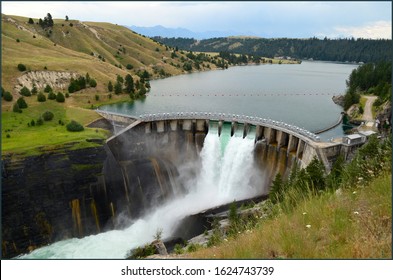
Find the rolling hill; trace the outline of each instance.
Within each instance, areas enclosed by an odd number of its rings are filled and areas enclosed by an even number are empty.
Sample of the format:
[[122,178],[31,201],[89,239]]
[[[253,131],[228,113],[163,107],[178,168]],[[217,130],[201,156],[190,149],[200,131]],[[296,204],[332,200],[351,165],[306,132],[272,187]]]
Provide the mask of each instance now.
[[34,24],[28,24],[29,19],[25,17],[2,15],[2,85],[6,90],[10,90],[16,85],[16,80],[22,73],[18,71],[17,64],[21,63],[26,65],[28,71],[37,71],[43,70],[76,72],[83,76],[89,71],[89,75],[97,79],[99,90],[103,90],[108,80],[115,80],[117,75],[124,76],[129,73],[134,76],[139,71],[148,71],[152,77],[158,77],[164,73],[168,75],[182,74],[184,70],[178,66],[184,64],[180,61],[181,55],[171,58],[172,50],[150,39],[137,34],[125,27],[107,23],[82,22],[74,20],[70,21],[55,19],[53,27],[43,29],[38,23],[39,19],[33,19]]
[[[150,79],[166,77],[194,71],[193,67],[185,69],[184,65],[190,65],[195,62],[187,56],[187,52],[177,51],[151,39],[135,33],[127,28],[110,23],[84,22],[76,20],[53,19],[53,25],[47,26],[39,23],[40,19],[6,15],[2,14],[2,71],[1,76],[2,96],[9,91],[13,97],[10,102],[2,98],[2,152],[19,152],[49,145],[60,145],[74,141],[82,141],[90,137],[106,138],[107,134],[103,131],[86,128],[84,132],[76,134],[67,133],[66,128],[60,124],[75,120],[85,126],[100,116],[93,110],[87,110],[103,104],[131,100],[138,97],[133,95],[131,97],[123,90],[119,95],[107,88],[110,81],[114,86],[118,77],[125,77],[130,73],[136,85],[146,73]],[[21,114],[13,112],[15,101],[21,97],[20,90],[25,86],[31,91],[35,85],[39,93],[43,91],[48,84],[56,95],[59,91],[67,96],[64,103],[59,103],[54,100],[39,102],[36,95],[23,97],[29,106]],[[87,73],[96,81],[96,87],[88,86],[74,93],[67,93],[71,78],[85,77]],[[31,127],[30,123],[38,120],[45,109],[54,112],[54,120],[39,127]],[[205,61],[199,65],[199,71],[216,69],[214,62]],[[19,63],[25,67],[18,68]]]

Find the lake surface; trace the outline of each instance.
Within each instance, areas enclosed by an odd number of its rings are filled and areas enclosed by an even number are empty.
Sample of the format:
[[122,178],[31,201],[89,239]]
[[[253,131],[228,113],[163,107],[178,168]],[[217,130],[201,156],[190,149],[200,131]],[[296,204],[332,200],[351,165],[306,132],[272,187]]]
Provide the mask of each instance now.
[[[306,128],[311,131],[316,131],[331,126],[339,119],[342,108],[332,102],[333,95],[345,94],[346,82],[351,72],[359,65],[318,62],[302,62],[302,64],[286,64],[239,66],[223,70],[219,70],[189,74],[151,81],[151,91],[144,100],[101,106],[101,110],[137,116],[144,114],[149,114],[169,112],[212,112],[234,114],[273,119]],[[330,131],[322,134],[321,138],[325,140],[343,135],[342,127],[340,126]]]

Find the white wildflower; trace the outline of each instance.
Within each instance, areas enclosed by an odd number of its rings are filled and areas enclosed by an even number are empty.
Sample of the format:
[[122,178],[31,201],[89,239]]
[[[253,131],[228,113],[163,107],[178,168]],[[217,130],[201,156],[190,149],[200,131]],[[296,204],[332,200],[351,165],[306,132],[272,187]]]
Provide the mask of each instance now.
[[356,215],[359,215],[359,212],[357,211],[352,212]]
[[305,215],[308,213],[306,212],[301,213],[304,215]]
[[306,228],[311,228],[311,225],[308,224],[307,226],[306,224]]

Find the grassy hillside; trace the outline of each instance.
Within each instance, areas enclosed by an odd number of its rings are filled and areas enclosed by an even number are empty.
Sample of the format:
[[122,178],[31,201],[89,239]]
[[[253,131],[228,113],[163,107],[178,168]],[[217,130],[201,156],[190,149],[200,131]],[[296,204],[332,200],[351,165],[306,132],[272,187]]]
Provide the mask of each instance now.
[[391,259],[392,255],[391,215],[392,211],[391,197],[392,193],[391,184],[391,174],[384,174],[383,176],[374,180],[368,186],[351,188],[335,194],[327,193],[320,196],[310,196],[303,200],[293,211],[285,212],[259,223],[257,227],[246,232],[235,239],[231,239],[217,246],[200,250],[186,256],[190,258],[254,259],[290,258],[295,259],[360,259],[364,258]]
[[[136,71],[146,70],[154,77],[159,77],[157,70],[162,69],[171,75],[184,73],[182,69],[171,65],[171,61],[174,65],[181,64],[180,59],[182,55],[171,59],[171,50],[152,40],[136,34],[124,27],[108,23],[100,23],[58,20],[54,20],[54,27],[45,29],[37,24],[27,24],[28,18],[13,16],[2,15],[2,41],[3,69],[2,74],[3,86],[6,90],[10,90],[15,82],[15,78],[21,74],[16,67],[18,63],[23,63],[31,70],[44,70],[45,66],[48,70],[63,71],[75,71],[83,75],[87,72],[98,81],[99,86],[111,79],[115,79],[117,74],[124,76],[128,73],[135,75]],[[128,64],[132,64],[133,70],[125,69]],[[39,19],[32,19],[37,23]]]
[[[127,93],[117,95],[107,89],[110,80],[114,86],[118,75],[124,77],[129,73],[135,82],[140,80],[140,73],[147,71],[151,79],[187,73],[184,69],[184,63],[192,63],[185,53],[176,52],[173,56],[174,50],[150,39],[139,35],[124,27],[109,23],[82,22],[75,20],[54,19],[54,26],[44,28],[38,24],[39,20],[33,17],[34,24],[29,24],[29,18],[16,16],[2,15],[2,87],[13,95],[13,101],[2,100],[2,153],[15,152],[37,152],[37,147],[79,141],[88,138],[104,138],[108,136],[104,131],[85,128],[85,132],[77,133],[67,132],[64,125],[58,124],[60,120],[66,123],[73,119],[84,125],[99,117],[93,110],[86,110],[104,103],[109,103],[131,100]],[[12,111],[13,106],[17,99],[21,96],[19,92],[21,85],[19,79],[32,71],[40,71],[45,74],[51,71],[74,73],[83,77],[87,74],[97,82],[96,87],[88,87],[72,94],[62,103],[51,100],[41,103],[37,102],[37,96],[24,97],[28,105],[28,109],[23,109],[21,114]],[[39,118],[42,113],[48,109],[55,114],[54,120],[39,127],[29,127],[28,123]],[[212,69],[216,68],[215,64],[205,61],[198,70]],[[68,93],[68,84],[64,87],[53,88],[54,92]],[[43,81],[32,81],[38,85],[38,91],[42,91],[45,85]],[[25,72],[18,69],[18,63],[26,66]]]

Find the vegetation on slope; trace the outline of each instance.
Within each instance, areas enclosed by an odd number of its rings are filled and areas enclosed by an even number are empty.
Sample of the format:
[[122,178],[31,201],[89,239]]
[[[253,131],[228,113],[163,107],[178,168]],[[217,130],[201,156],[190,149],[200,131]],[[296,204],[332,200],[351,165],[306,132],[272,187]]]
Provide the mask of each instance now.
[[323,179],[320,183],[314,184],[304,175],[308,172],[294,171],[287,180],[276,179],[275,184],[278,180],[285,186],[277,192],[277,188],[272,190],[268,203],[263,206],[267,216],[253,217],[260,219],[256,226],[241,228],[243,234],[238,234],[226,236],[213,236],[217,239],[213,246],[199,250],[185,256],[191,258],[226,258],[230,259],[261,258],[335,259],[340,258],[376,258],[391,259],[392,255],[392,207],[391,198],[392,194],[391,183],[391,138],[381,142],[376,138],[372,138],[369,143],[362,147],[353,160],[349,164],[338,163],[329,175],[311,177]]
[[[195,70],[215,69],[217,67],[208,55],[191,56],[183,52],[167,47],[148,38],[138,35],[124,27],[108,23],[83,22],[67,19],[53,19],[48,13],[43,20],[14,16],[2,15],[2,153],[17,152],[38,152],[37,147],[80,141],[90,138],[106,138],[107,132],[87,128],[80,132],[74,133],[66,131],[66,125],[73,120],[85,126],[100,116],[91,109],[103,104],[137,99],[144,96],[149,89],[149,79],[172,76]],[[37,122],[44,111],[52,111],[55,119],[37,126]],[[15,103],[23,95],[28,108],[22,109]],[[52,86],[47,91],[49,81]],[[204,58],[203,63],[199,62],[200,58]],[[51,99],[58,99],[58,103]],[[46,77],[45,82],[42,77]]]
[[387,102],[391,102],[392,94],[392,83],[391,79],[392,75],[392,63],[388,61],[384,62],[374,63],[368,63],[360,66],[352,71],[347,82],[347,91],[345,96],[345,100],[344,109],[347,110],[351,105],[359,103],[361,94],[369,94],[379,96],[375,105],[379,106]]
[[279,38],[270,39],[264,38],[236,37],[215,38],[202,40],[198,40],[185,38],[172,38],[152,37],[156,40],[170,46],[187,50],[209,52],[218,52],[222,51],[264,57],[289,56],[300,60],[309,59],[328,61],[371,62],[389,61],[391,58],[391,40],[348,39],[331,39],[325,38],[322,40],[317,38],[301,39]]

